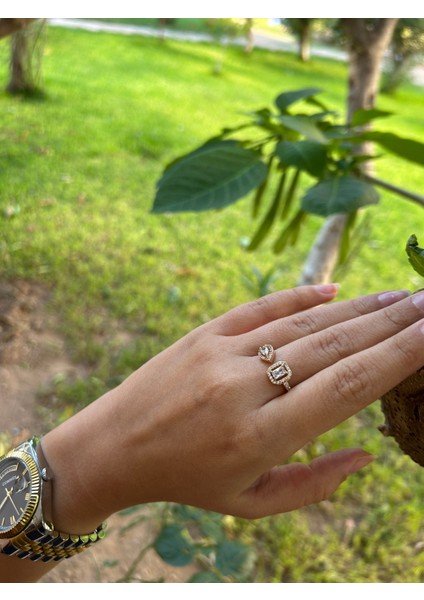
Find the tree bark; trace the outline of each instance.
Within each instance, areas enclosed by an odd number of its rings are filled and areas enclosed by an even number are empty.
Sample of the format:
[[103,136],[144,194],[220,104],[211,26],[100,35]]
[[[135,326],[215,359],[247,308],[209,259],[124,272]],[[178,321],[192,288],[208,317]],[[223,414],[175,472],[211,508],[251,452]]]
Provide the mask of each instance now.
[[[369,109],[374,107],[379,88],[379,83],[383,58],[385,52],[389,44],[398,19],[377,19],[371,24],[365,19],[340,19],[340,23],[348,38],[349,62],[348,94],[347,105],[347,123],[351,122],[352,116],[355,111],[362,108]],[[337,214],[329,217],[322,227],[306,261],[298,285],[325,283],[330,281],[336,265],[340,244],[347,218],[347,214]],[[369,167],[365,162],[363,171],[371,175]],[[362,147],[359,152],[368,151]]]
[[312,19],[297,19],[300,23],[299,30],[299,57],[302,62],[307,62],[310,58],[310,43],[312,24]]
[[349,66],[347,120],[349,124],[355,110],[363,108],[368,109],[374,107],[379,88],[379,84],[383,57],[393,35],[398,19],[377,19],[375,24],[371,27],[367,19],[340,19],[340,24],[348,38]]
[[0,18],[0,39],[7,36],[12,34],[28,26],[29,24],[38,19],[32,18]]

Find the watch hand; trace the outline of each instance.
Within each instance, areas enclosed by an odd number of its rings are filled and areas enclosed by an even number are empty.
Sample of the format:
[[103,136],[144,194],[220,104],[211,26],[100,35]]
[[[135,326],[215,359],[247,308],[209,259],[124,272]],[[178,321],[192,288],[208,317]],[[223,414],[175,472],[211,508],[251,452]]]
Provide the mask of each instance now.
[[5,498],[3,500],[0,505],[0,511],[8,498],[8,494],[6,494]]
[[13,485],[10,491],[8,491],[6,487],[6,492],[7,496],[10,500],[14,508],[18,515],[20,515],[19,511],[16,506],[12,497],[11,494],[13,487]]

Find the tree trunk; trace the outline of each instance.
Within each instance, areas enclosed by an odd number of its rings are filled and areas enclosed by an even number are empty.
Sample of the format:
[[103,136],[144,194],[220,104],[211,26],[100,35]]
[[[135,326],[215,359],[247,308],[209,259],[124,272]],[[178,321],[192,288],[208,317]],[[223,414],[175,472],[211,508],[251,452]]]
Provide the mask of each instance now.
[[28,73],[29,69],[27,64],[28,54],[28,39],[25,30],[19,30],[12,35],[11,42],[10,74],[10,78],[7,87],[7,91],[14,94],[32,91],[32,83]]
[[30,18],[0,18],[0,39],[7,36],[12,34],[19,30],[24,28],[28,26],[29,24],[38,19]]
[[[351,122],[352,116],[355,111],[362,108],[369,109],[374,107],[379,88],[379,83],[383,58],[385,52],[389,44],[398,19],[376,19],[374,23],[370,24],[367,19],[339,19],[348,39],[349,57],[349,68],[347,114],[347,123]],[[337,262],[340,244],[347,218],[346,214],[337,214],[329,217],[322,227],[306,261],[298,285],[325,283],[330,281]],[[369,173],[369,167],[365,163],[364,171]],[[368,150],[361,147],[360,152]]]
[[254,46],[253,25],[253,18],[246,18],[245,21],[245,45],[244,49],[245,53],[250,54],[252,51]]
[[40,19],[37,24],[29,24],[25,27],[16,31],[11,37],[11,51],[9,75],[10,75],[7,91],[13,94],[30,94],[38,91],[40,82],[40,69],[42,52],[41,36],[45,21]]
[[302,62],[307,62],[310,58],[310,43],[312,24],[312,19],[298,19],[301,23],[299,29],[299,57]]

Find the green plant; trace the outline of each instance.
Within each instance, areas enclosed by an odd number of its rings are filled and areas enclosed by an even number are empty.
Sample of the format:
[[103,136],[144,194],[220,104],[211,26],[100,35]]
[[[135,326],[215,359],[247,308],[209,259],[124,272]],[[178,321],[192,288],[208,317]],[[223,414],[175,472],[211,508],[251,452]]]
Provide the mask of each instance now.
[[406,251],[411,265],[418,274],[424,277],[424,249],[419,247],[417,238],[415,234],[412,234],[409,238],[406,247]]
[[[281,93],[275,100],[275,110],[265,108],[249,113],[250,120],[240,125],[223,129],[221,133],[189,153],[182,156],[167,166],[158,182],[152,213],[198,211],[225,208],[253,191],[252,218],[259,218],[260,222],[250,241],[248,249],[255,250],[277,224],[278,230],[272,249],[276,254],[297,242],[304,224],[309,215],[324,217],[339,213],[347,214],[345,230],[340,249],[340,263],[346,258],[351,234],[357,222],[358,210],[379,202],[378,186],[389,189],[424,205],[424,199],[363,173],[363,163],[378,159],[377,155],[357,151],[368,142],[373,142],[383,151],[393,154],[397,157],[424,166],[424,144],[415,140],[403,138],[392,132],[370,130],[369,126],[376,119],[390,116],[389,112],[376,109],[357,110],[350,124],[341,123],[338,115],[317,98],[321,90],[317,88],[306,88]],[[300,184],[301,179],[306,180],[306,191]],[[303,107],[299,110],[293,109],[301,102]]]

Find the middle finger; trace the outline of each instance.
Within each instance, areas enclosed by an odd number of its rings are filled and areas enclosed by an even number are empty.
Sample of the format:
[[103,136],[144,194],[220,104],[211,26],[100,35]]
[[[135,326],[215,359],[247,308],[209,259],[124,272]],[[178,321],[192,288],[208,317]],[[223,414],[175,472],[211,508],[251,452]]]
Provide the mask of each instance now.
[[[286,361],[292,370],[292,375],[289,381],[290,387],[294,386],[344,358],[371,347],[388,338],[398,333],[423,317],[424,308],[419,308],[420,298],[424,305],[424,291],[393,305],[373,313],[354,318],[349,320],[329,327],[275,349],[275,355],[273,361]],[[285,392],[284,386],[277,386],[270,383],[264,372],[265,365],[255,354],[255,349],[252,349],[251,361],[256,363],[253,371],[255,375],[251,382],[250,391],[263,399],[264,403]],[[264,396],[264,385],[268,386]],[[263,376],[259,377],[262,370]]]

